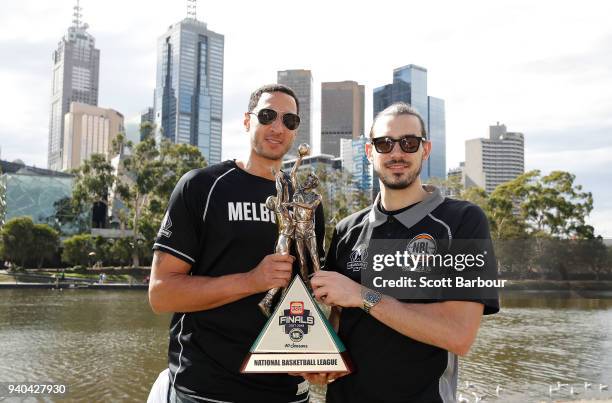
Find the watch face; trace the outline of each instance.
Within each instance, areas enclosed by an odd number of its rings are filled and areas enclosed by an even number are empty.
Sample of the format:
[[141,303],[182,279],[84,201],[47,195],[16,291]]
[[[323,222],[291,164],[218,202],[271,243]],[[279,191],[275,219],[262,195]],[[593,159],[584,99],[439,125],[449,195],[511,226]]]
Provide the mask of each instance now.
[[366,301],[369,303],[374,304],[378,302],[380,298],[380,295],[377,293],[370,291],[368,291],[365,296]]

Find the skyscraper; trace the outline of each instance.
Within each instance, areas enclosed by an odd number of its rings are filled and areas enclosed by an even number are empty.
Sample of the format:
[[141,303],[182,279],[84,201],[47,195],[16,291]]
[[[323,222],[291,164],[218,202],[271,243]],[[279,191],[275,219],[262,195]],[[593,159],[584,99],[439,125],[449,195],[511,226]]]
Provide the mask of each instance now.
[[325,82],[321,84],[321,152],[324,154],[330,154],[336,156],[340,156],[340,139],[356,139],[363,136],[364,128],[364,86],[354,81],[344,81],[342,82]]
[[175,143],[197,145],[209,165],[221,162],[222,141],[223,70],[224,36],[209,30],[206,23],[196,20],[194,9],[184,20],[170,26],[167,32],[158,39],[157,48],[157,67],[155,97],[155,120],[157,141],[163,136]]
[[310,70],[286,70],[277,72],[277,83],[285,85],[294,90],[298,98],[300,106],[300,124],[296,138],[289,154],[293,156],[297,155],[297,146],[301,143],[307,143],[313,146],[313,140],[311,122],[311,115],[313,96],[312,88],[313,78]]
[[144,140],[145,137],[149,135],[153,130],[149,127],[143,128],[142,125],[146,123],[155,124],[155,115],[153,107],[149,107],[141,112],[141,118],[140,123],[141,127],[139,131],[140,133],[140,141]]
[[514,179],[524,173],[524,137],[522,133],[507,132],[506,125],[497,124],[489,127],[489,139],[483,138],[466,140],[464,176],[466,187],[478,186],[490,193],[499,185]]
[[90,158],[92,154],[103,154],[110,158],[112,142],[120,132],[124,132],[124,118],[122,114],[112,109],[106,109],[73,101],[70,105],[70,110],[65,116],[62,166],[62,170],[67,170],[79,167],[83,161]]
[[432,143],[432,152],[426,163],[429,174],[429,177],[446,178],[447,173],[446,164],[446,149],[445,104],[443,99],[427,96],[428,104],[428,135]]
[[[428,136],[432,143],[433,150],[428,161],[423,164],[421,175],[421,180],[426,180],[431,177],[446,178],[445,104],[442,99],[427,96],[427,70],[422,67],[410,64],[393,70],[393,83],[382,86],[374,89],[373,96],[373,110],[374,116],[395,102],[404,102],[409,104],[417,110],[425,123]],[[372,185],[378,190],[378,183],[376,179]]]
[[355,192],[369,193],[372,189],[372,185],[371,166],[365,152],[365,145],[368,141],[367,137],[362,137],[355,139],[341,139],[341,157],[343,169],[352,175],[352,190]]
[[86,31],[89,26],[81,21],[82,16],[79,0],[74,8],[73,26],[69,27],[66,35],[59,41],[57,49],[53,53],[53,68],[51,106],[49,126],[48,159],[48,168],[54,170],[60,170],[62,166],[62,161],[64,130],[64,116],[69,110],[72,101],[92,105],[98,105],[99,65],[100,51],[95,48],[95,39]]

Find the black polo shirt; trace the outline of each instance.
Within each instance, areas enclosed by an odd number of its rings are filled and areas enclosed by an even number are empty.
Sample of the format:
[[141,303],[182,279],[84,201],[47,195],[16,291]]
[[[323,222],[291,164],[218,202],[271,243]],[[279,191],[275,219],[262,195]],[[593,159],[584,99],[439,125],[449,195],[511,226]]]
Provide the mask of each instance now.
[[[153,249],[168,253],[192,265],[190,274],[214,277],[251,271],[267,254],[273,254],[278,233],[274,215],[265,206],[266,197],[276,194],[275,182],[248,173],[238,167],[233,160],[205,168],[193,170],[182,177],[173,191],[167,212],[156,239]],[[308,400],[308,392],[297,386],[303,382],[302,378],[280,374],[240,374],[239,369],[251,346],[268,320],[259,310],[258,303],[266,293],[259,293],[210,310],[173,314],[170,327],[169,355],[170,383],[179,391],[203,401],[236,402],[299,402]],[[320,256],[323,256],[324,221],[322,206],[316,211],[315,224]],[[300,272],[296,263],[293,274]]]
[[[329,385],[327,394],[328,402],[440,402],[455,401],[458,372],[458,363],[456,355],[443,349],[414,340],[399,333],[357,308],[344,308],[341,313],[339,334],[354,362],[357,369],[355,373],[341,378]],[[488,222],[482,210],[472,203],[444,198],[436,188],[425,187],[430,192],[425,200],[399,212],[381,212],[378,206],[379,198],[371,206],[344,219],[336,226],[326,260],[325,269],[339,272],[360,283],[363,270],[367,270],[367,255],[372,253],[371,245],[382,240],[400,240],[409,245],[413,242],[422,241],[424,246],[456,253],[464,252],[452,248],[465,248],[465,243],[458,240],[490,240]],[[496,292],[494,298],[481,298],[476,290],[467,298],[462,299],[480,302],[484,305],[484,314],[491,314],[500,310]],[[428,303],[449,300],[443,293],[429,299],[400,298],[403,302]],[[488,252],[488,269],[496,272],[492,247]]]

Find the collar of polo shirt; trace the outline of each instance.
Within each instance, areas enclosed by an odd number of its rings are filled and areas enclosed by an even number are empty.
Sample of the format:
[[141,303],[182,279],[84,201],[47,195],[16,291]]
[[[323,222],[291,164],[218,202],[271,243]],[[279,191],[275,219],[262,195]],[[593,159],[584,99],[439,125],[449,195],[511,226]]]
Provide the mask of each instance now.
[[[430,213],[442,203],[444,199],[439,188],[431,185],[423,185],[423,189],[429,194],[423,200],[407,210],[393,216],[408,229],[417,223]],[[378,207],[380,200],[380,192],[376,198],[371,209],[368,217],[370,224],[376,227],[386,222],[388,215],[381,212]]]

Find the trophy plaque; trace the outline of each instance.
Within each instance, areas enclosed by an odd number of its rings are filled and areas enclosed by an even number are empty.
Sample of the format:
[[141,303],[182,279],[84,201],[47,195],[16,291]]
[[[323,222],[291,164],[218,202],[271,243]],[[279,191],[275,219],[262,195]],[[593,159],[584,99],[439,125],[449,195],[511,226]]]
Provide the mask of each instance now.
[[352,365],[350,359],[342,342],[338,337],[311,295],[300,276],[296,275],[257,339],[253,344],[241,368],[241,373],[336,372],[352,372]]

